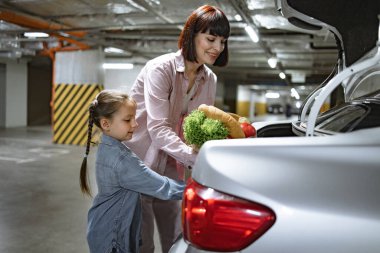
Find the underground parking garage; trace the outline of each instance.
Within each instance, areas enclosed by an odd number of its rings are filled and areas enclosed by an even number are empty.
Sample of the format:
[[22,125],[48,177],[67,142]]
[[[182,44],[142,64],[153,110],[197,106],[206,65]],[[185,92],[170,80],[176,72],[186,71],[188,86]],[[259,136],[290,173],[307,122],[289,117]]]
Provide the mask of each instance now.
[[[301,3],[290,0],[215,0],[211,1],[139,0],[121,2],[117,1],[16,1],[0,2],[0,248],[0,252],[90,252],[87,240],[88,213],[94,199],[82,193],[79,182],[80,170],[88,140],[89,107],[102,90],[116,90],[129,93],[139,74],[150,60],[166,54],[175,54],[178,50],[178,39],[188,17],[197,7],[207,4],[220,8],[228,19],[230,27],[228,42],[228,65],[221,66],[205,63],[217,78],[213,106],[233,117],[239,127],[245,120],[256,130],[255,136],[230,141],[239,145],[257,147],[273,137],[280,143],[287,142],[281,138],[296,138],[284,150],[297,146],[298,140],[327,138],[376,127],[380,124],[378,111],[380,82],[378,34],[380,5],[369,1],[352,1],[351,7],[342,9],[339,5],[346,1],[333,3],[308,1]],[[95,173],[96,154],[102,134],[98,128],[93,129],[91,147],[87,159],[89,185],[94,197],[98,188]],[[200,244],[191,237],[180,237],[171,252],[200,251],[227,251],[222,248]],[[377,158],[370,154],[379,149],[379,141],[375,139],[354,145],[364,147],[369,146],[365,161],[357,162],[376,176]],[[281,223],[278,218],[261,239],[257,239],[258,251],[272,252],[265,244],[267,238],[279,238],[271,234]],[[274,160],[284,164],[298,164],[282,158],[293,156],[273,148]],[[366,218],[377,224],[380,218],[371,212],[378,204],[369,204]],[[373,190],[360,192],[369,196],[379,193],[379,188],[368,177],[364,176]],[[195,163],[195,181],[204,177],[199,168],[205,154]],[[156,253],[162,252],[160,239],[155,226],[154,240]],[[370,244],[375,237],[368,236],[368,252],[377,252],[380,248]],[[244,245],[247,252],[254,252],[256,243]],[[266,205],[282,218],[270,201]],[[304,240],[314,247],[314,252],[319,252],[315,242]],[[314,162],[315,157],[307,154],[303,158]],[[322,163],[327,172],[329,159]],[[229,147],[221,140],[222,151]],[[256,161],[265,161],[264,153]],[[345,238],[333,235],[337,242]],[[335,11],[339,11],[340,19],[335,18]],[[199,152],[210,152],[208,146]],[[376,230],[376,225],[369,225],[370,230]],[[337,175],[338,165],[331,175]],[[308,186],[324,187],[316,183]],[[337,204],[333,207],[338,210],[342,207]],[[244,152],[233,155],[243,157]],[[354,12],[356,23],[351,21]],[[330,188],[326,181],[324,190]],[[290,178],[282,177],[282,183]]]

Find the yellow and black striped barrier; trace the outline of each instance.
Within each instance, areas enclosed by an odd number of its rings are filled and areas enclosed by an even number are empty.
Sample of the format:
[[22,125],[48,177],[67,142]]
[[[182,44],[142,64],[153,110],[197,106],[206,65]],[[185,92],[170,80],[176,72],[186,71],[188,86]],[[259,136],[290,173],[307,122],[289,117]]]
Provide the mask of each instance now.
[[[54,84],[53,103],[53,142],[59,144],[85,145],[87,141],[88,119],[88,109],[90,104],[98,93],[105,88],[104,86],[99,84]],[[99,134],[99,130],[94,125],[93,132],[93,137]]]

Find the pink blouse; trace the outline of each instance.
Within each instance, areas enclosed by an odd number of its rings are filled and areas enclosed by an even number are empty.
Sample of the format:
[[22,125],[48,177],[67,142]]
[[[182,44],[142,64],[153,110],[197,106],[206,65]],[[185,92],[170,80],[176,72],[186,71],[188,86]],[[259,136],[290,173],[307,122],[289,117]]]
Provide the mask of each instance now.
[[[132,87],[130,95],[134,98],[137,104],[137,110],[136,119],[139,125],[130,141],[125,144],[132,149],[144,162],[150,168],[162,174],[166,167],[167,159],[169,155],[179,162],[186,166],[192,166],[195,161],[197,153],[189,146],[184,143],[179,136],[179,132],[181,124],[183,102],[188,88],[189,82],[184,72],[185,68],[184,59],[179,50],[175,53],[171,53],[163,55],[149,61],[141,71]],[[203,65],[198,72],[195,81],[196,90],[193,97],[189,100],[187,114],[202,104],[214,105],[216,89],[217,77],[207,66]]]

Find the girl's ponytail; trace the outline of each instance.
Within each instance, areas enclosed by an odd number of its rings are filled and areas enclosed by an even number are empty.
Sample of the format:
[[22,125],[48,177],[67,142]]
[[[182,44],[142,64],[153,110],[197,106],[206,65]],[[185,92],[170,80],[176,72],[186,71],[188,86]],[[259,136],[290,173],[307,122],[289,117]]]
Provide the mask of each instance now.
[[88,181],[87,168],[87,159],[90,149],[92,133],[92,130],[94,122],[94,112],[95,108],[97,105],[97,100],[93,100],[95,101],[90,105],[89,111],[88,130],[88,132],[87,141],[85,154],[82,163],[80,171],[80,185],[81,191],[89,196],[91,196],[91,192]]

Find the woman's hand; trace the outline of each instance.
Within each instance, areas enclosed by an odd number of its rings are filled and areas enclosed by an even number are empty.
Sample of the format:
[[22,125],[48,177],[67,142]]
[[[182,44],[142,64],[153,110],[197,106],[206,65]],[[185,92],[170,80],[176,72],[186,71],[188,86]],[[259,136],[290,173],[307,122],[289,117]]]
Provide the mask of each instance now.
[[193,150],[194,152],[198,153],[199,151],[199,149],[196,145],[192,144],[190,146]]

